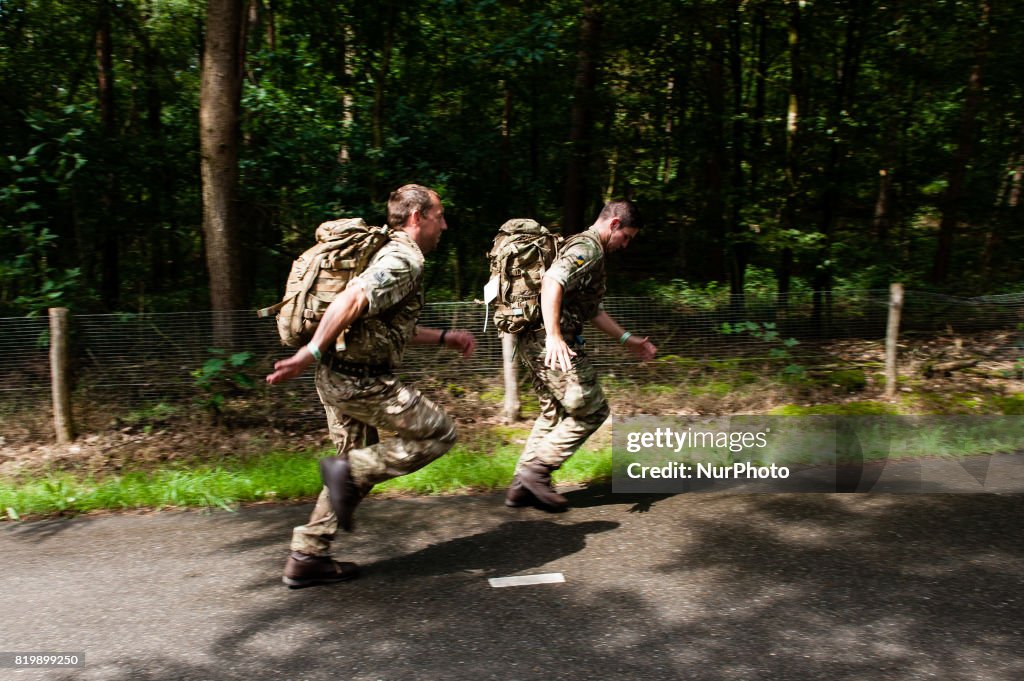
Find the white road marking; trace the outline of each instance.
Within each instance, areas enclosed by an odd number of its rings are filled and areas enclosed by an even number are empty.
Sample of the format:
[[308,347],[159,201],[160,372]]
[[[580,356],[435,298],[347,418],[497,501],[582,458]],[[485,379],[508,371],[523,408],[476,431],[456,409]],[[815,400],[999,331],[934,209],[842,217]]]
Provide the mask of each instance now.
[[551,573],[528,575],[494,578],[489,578],[490,585],[495,588],[538,584],[555,583],[561,583],[565,582],[564,574],[559,573]]

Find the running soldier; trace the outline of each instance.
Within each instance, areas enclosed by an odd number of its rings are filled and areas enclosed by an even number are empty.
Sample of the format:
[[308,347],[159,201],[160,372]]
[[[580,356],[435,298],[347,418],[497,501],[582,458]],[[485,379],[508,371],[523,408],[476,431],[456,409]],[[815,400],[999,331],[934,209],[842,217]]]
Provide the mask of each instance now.
[[[320,471],[324,485],[307,524],[295,527],[282,581],[293,589],[358,577],[359,569],[354,563],[334,561],[328,553],[338,528],[351,532],[355,508],[375,484],[416,471],[446,453],[456,441],[455,424],[441,408],[396,377],[406,343],[443,345],[468,357],[475,350],[476,338],[469,331],[427,328],[416,325],[424,300],[422,289],[424,254],[435,249],[446,226],[442,204],[437,192],[419,185],[406,185],[391,193],[388,204],[389,241],[371,260],[366,270],[356,277],[328,307],[310,343],[288,358],[277,362],[266,382],[273,384],[297,377],[308,365],[317,362],[315,381],[338,455],[320,460]],[[379,442],[378,427],[397,433],[396,439]],[[343,333],[344,345],[335,341]]]
[[567,499],[555,490],[551,481],[551,472],[558,469],[608,417],[610,411],[592,363],[584,352],[582,335],[584,323],[588,320],[599,330],[618,341],[640,360],[649,361],[658,350],[650,341],[625,331],[602,307],[605,290],[605,254],[627,247],[642,226],[642,219],[636,205],[624,199],[605,204],[594,224],[586,231],[568,238],[544,275],[541,292],[542,328],[517,334],[517,353],[531,372],[534,387],[539,395],[541,410],[515,469],[515,475],[506,495],[506,505],[512,507],[533,505],[551,512],[567,509]]

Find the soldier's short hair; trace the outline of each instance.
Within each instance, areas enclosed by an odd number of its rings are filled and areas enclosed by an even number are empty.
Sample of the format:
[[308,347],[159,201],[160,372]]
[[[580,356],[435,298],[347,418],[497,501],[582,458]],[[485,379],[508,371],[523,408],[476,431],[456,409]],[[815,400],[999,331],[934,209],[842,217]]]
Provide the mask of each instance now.
[[609,201],[603,208],[598,217],[598,221],[608,218],[619,217],[621,227],[639,229],[643,227],[643,220],[638,207],[632,201],[624,199]]
[[419,210],[421,214],[425,214],[432,205],[433,197],[437,195],[435,191],[427,187],[416,184],[407,184],[397,189],[390,194],[387,207],[388,217],[388,224],[393,228],[401,228],[405,226],[414,211]]

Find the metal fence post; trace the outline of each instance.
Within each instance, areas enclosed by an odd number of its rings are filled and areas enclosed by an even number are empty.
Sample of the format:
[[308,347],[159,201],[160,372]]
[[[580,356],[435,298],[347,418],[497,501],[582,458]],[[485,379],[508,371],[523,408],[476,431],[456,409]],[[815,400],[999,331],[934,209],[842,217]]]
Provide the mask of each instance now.
[[74,429],[71,410],[68,351],[68,334],[69,312],[68,308],[49,308],[50,330],[50,352],[51,380],[54,421],[57,443],[64,444],[74,439]]
[[904,295],[903,285],[899,283],[893,283],[890,287],[890,295],[885,348],[885,367],[886,383],[885,398],[892,399],[896,396],[898,375],[897,370],[897,345],[900,321]]

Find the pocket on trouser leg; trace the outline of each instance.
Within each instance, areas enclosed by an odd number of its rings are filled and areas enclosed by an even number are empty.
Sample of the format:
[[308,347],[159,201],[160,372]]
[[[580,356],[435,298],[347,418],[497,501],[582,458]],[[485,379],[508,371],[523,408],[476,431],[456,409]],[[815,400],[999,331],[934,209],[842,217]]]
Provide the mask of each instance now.
[[575,363],[572,371],[563,374],[556,394],[565,411],[571,416],[578,419],[607,408],[607,403],[598,379],[596,370],[588,359],[582,357],[579,362]]

